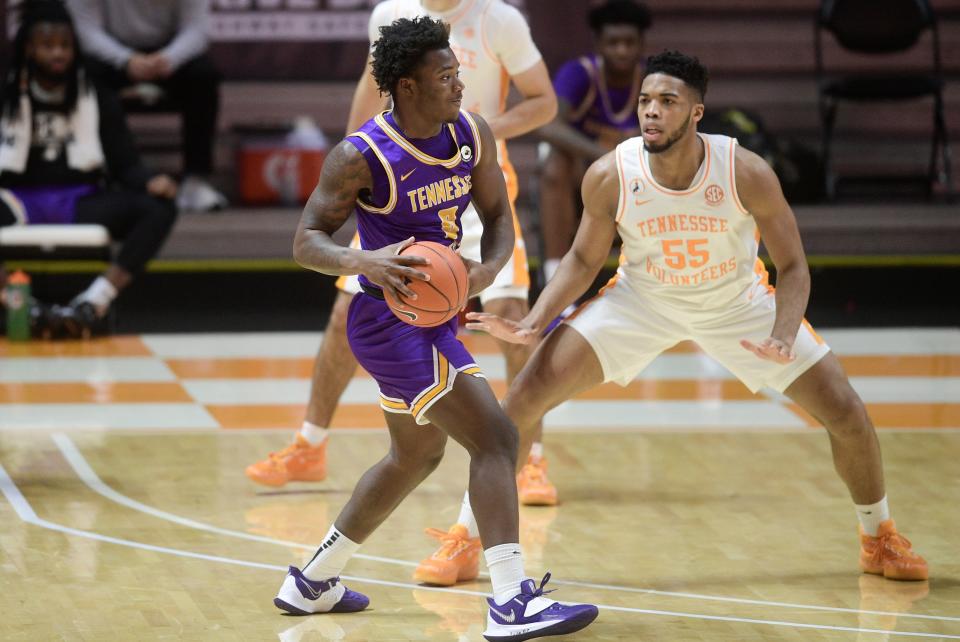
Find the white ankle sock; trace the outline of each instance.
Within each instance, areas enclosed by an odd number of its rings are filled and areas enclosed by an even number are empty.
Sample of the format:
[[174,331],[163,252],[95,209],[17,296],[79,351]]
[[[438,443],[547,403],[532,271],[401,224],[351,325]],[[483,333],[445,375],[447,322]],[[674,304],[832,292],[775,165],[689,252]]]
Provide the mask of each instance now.
[[302,436],[313,446],[317,446],[323,443],[327,438],[329,432],[328,428],[319,426],[308,421],[304,421],[299,433]]
[[503,604],[514,597],[520,594],[520,585],[525,578],[522,552],[519,543],[508,543],[489,548],[484,551],[484,555],[490,575],[494,600],[498,604]]
[[886,494],[881,500],[873,504],[865,505],[855,505],[856,512],[860,523],[864,531],[867,535],[876,536],[881,522],[890,519],[890,516]]
[[77,296],[75,300],[88,302],[94,307],[99,317],[103,316],[113,301],[118,295],[118,290],[109,280],[102,276],[98,276],[88,287],[88,288]]
[[304,568],[302,572],[309,579],[316,581],[325,580],[339,575],[351,557],[359,548],[360,544],[354,542],[338,531],[335,525],[332,525],[313,558]]
[[459,516],[456,522],[466,527],[468,532],[468,536],[472,538],[480,537],[476,521],[472,509],[469,498],[468,490],[464,495]]
[[531,446],[530,452],[529,454],[534,462],[539,462],[543,457],[543,444],[540,442],[534,442]]

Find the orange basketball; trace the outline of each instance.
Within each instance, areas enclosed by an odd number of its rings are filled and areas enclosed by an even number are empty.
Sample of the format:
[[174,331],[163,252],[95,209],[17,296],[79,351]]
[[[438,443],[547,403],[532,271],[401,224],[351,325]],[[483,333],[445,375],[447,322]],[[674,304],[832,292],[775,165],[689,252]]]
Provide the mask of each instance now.
[[416,269],[429,275],[430,281],[408,280],[407,284],[410,289],[417,294],[417,299],[411,301],[402,296],[398,301],[384,290],[385,299],[394,314],[403,321],[409,324],[422,327],[432,327],[440,325],[457,315],[467,302],[468,286],[468,273],[463,260],[447,246],[436,242],[424,241],[412,243],[400,253],[405,256],[412,255],[424,257],[430,261],[429,265],[415,266]]

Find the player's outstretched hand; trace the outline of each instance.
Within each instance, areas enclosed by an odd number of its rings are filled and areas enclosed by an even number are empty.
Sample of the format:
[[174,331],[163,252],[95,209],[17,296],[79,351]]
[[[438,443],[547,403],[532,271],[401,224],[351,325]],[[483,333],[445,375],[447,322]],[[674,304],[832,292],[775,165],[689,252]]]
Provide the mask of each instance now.
[[395,298],[402,296],[411,300],[416,300],[416,294],[406,285],[413,279],[425,281],[429,281],[429,275],[417,270],[413,266],[430,265],[429,259],[419,256],[401,256],[400,253],[415,242],[414,236],[403,241],[386,246],[377,250],[367,252],[365,264],[360,272],[373,282]]
[[465,325],[467,329],[484,331],[498,339],[512,343],[529,344],[535,342],[537,338],[536,332],[522,323],[502,318],[494,314],[478,312],[469,312],[465,315],[468,321]]
[[796,357],[792,349],[792,346],[781,340],[769,337],[759,344],[755,344],[747,340],[741,340],[741,346],[755,354],[758,358],[773,361],[777,363],[784,364],[794,361]]

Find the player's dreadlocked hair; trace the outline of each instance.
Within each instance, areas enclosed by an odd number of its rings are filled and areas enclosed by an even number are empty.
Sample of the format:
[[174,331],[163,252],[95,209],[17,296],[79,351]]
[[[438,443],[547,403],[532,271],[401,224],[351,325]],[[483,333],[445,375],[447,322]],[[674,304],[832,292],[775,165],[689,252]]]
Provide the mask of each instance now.
[[[73,33],[76,43],[76,30],[71,16],[61,0],[24,0],[19,9],[20,24],[13,43],[13,51],[3,88],[3,96],[2,113],[13,120],[19,116],[20,97],[28,85],[32,71],[32,64],[26,60],[26,51],[27,43],[35,26],[42,23],[66,24]],[[67,83],[64,106],[69,113],[75,108],[79,92],[80,54],[77,50],[70,68],[67,73]]]
[[705,97],[709,76],[707,69],[700,62],[696,57],[686,55],[677,51],[665,51],[647,59],[645,76],[658,73],[662,73],[679,79],[692,88],[698,91],[701,102]]
[[412,19],[401,18],[391,24],[380,28],[380,37],[374,45],[372,72],[381,94],[394,94],[400,77],[409,77],[420,63],[426,53],[449,47],[449,26],[441,21],[422,16]]
[[595,34],[599,34],[605,25],[619,25],[624,24],[633,26],[642,34],[651,27],[652,21],[650,12],[645,5],[636,2],[632,0],[609,0],[603,4],[592,9],[588,15],[588,23],[591,29]]

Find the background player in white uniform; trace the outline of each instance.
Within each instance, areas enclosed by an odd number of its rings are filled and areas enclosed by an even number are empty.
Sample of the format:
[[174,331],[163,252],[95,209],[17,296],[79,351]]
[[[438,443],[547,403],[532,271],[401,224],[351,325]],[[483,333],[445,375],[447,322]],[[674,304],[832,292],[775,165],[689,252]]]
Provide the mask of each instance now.
[[[498,155],[512,207],[517,195],[517,177],[507,155],[505,140],[533,130],[553,120],[558,107],[549,74],[521,13],[501,0],[387,0],[374,7],[368,29],[371,44],[379,38],[379,29],[398,19],[427,15],[451,25],[450,44],[460,63],[460,77],[465,85],[462,109],[480,114],[486,120],[498,142]],[[314,366],[311,395],[303,428],[288,448],[248,467],[245,473],[256,482],[278,487],[289,481],[320,481],[326,476],[325,453],[327,428],[342,394],[356,370],[357,363],[346,341],[346,313],[352,297],[360,290],[355,277],[338,280],[338,294]],[[449,584],[476,576],[479,545],[475,523],[466,500],[462,518],[444,537],[445,545],[416,572],[417,580],[438,584]],[[522,235],[514,213],[516,244],[513,255],[492,285],[480,295],[484,309],[505,318],[520,319],[528,312],[529,277]],[[349,133],[387,106],[387,96],[382,96],[366,66],[353,98],[347,129]],[[556,495],[545,475],[546,462],[539,456],[518,475],[522,502],[543,503]],[[472,205],[463,215],[463,256],[479,261],[482,225]],[[512,380],[532,353],[532,346],[498,342],[506,358],[508,382]],[[522,99],[507,110],[506,101],[511,81]],[[542,447],[537,443],[535,453],[542,455]]]
[[[862,402],[851,386],[837,358],[803,319],[810,288],[808,268],[793,213],[784,198],[777,177],[760,157],[739,147],[733,138],[697,134],[696,125],[703,115],[707,71],[697,60],[674,51],[649,58],[639,104],[642,136],[626,141],[592,165],[583,182],[584,213],[575,242],[529,315],[518,323],[482,313],[470,315],[469,327],[486,330],[502,338],[531,342],[547,324],[589,286],[605,260],[615,232],[624,240],[619,273],[599,295],[553,332],[541,345],[509,390],[504,405],[521,432],[558,404],[603,381],[629,382],[656,356],[681,340],[693,340],[755,391],[766,385],[782,392],[825,425],[831,442],[835,467],[852,496],[861,525],[861,568],[894,579],[926,580],[927,564],[897,532],[888,510],[878,438]],[[777,290],[770,287],[756,252],[761,234],[777,272]]]

